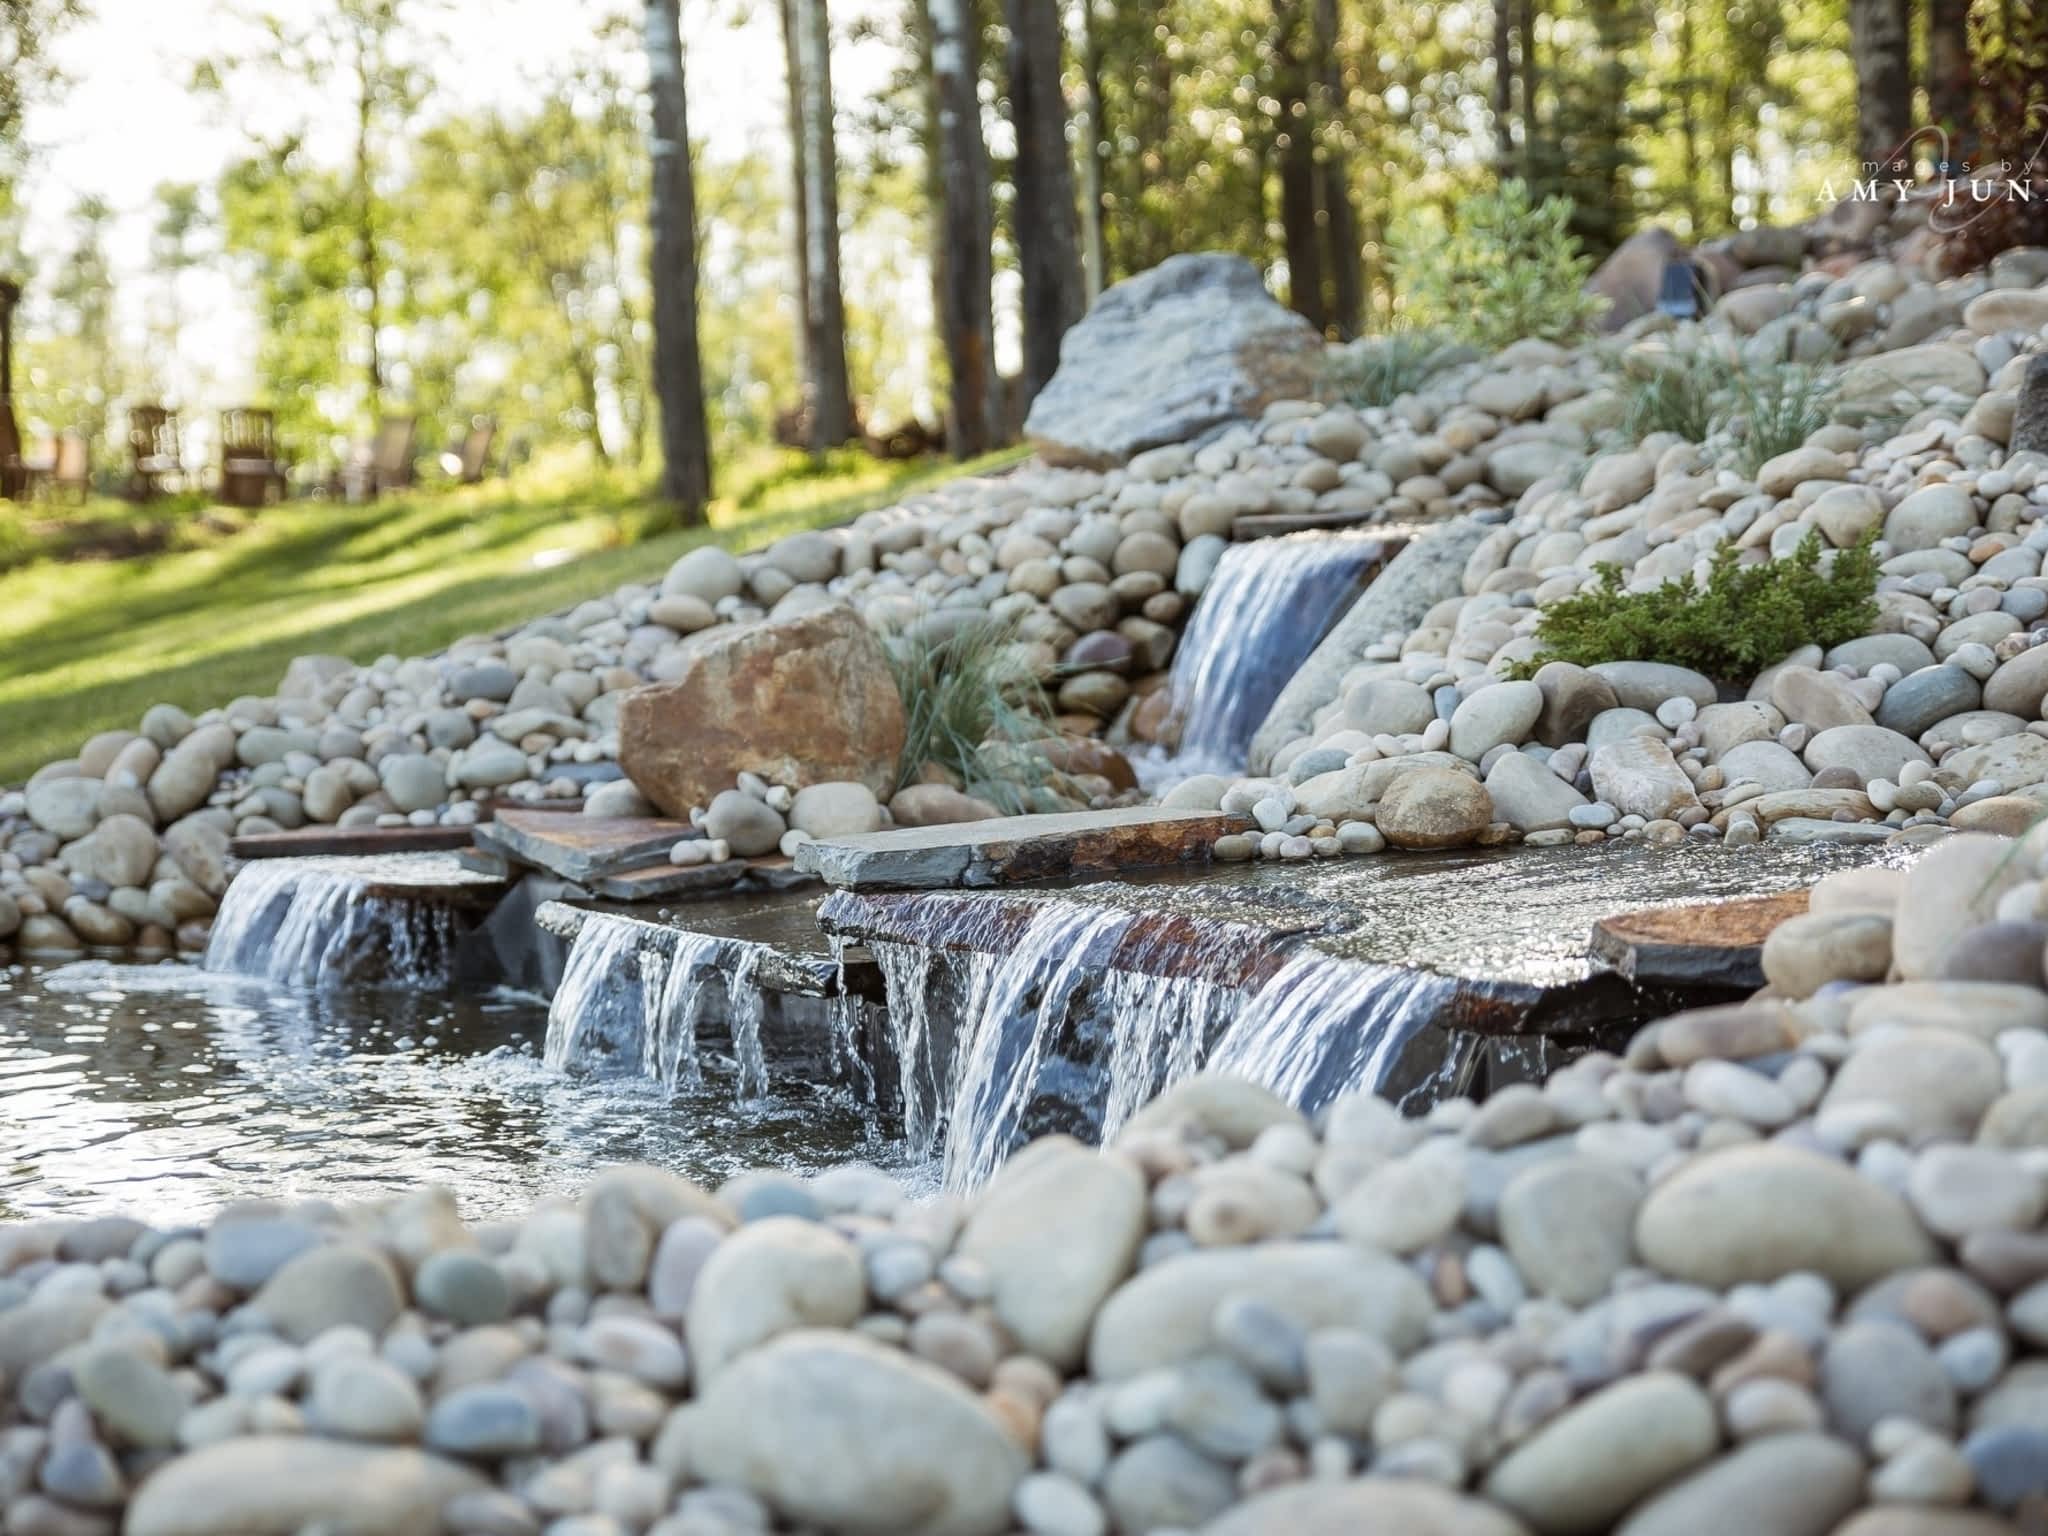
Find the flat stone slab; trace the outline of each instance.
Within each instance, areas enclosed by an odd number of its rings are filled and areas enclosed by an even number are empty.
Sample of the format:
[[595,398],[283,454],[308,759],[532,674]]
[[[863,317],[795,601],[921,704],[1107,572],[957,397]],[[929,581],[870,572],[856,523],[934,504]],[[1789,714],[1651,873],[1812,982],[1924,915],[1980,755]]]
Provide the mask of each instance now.
[[1250,827],[1248,818],[1194,810],[1168,810],[1149,806],[1071,813],[1017,816],[928,828],[900,829],[800,845],[794,867],[840,889],[863,890],[982,887],[1069,876],[1209,863],[1215,839]]
[[284,831],[233,837],[228,847],[233,858],[247,861],[289,857],[366,857],[415,853],[450,852],[468,848],[472,843],[473,826],[393,827],[342,827],[319,825]]
[[1590,947],[1591,956],[1636,983],[1707,984],[1754,988],[1764,984],[1761,956],[1763,943],[1779,924],[1808,910],[1809,891],[1801,888],[1768,895],[1633,911],[1603,919],[1594,925]]
[[[680,940],[707,935],[752,953],[751,979],[762,991],[827,999],[841,994],[842,979],[847,991],[873,991],[874,962],[861,950],[849,950],[843,963],[824,947],[805,901],[796,915],[784,910],[788,899],[758,898],[752,901],[729,895],[685,916],[621,911],[609,906],[586,906],[564,901],[544,902],[534,918],[541,930],[572,941],[595,912],[629,921],[644,931],[644,947],[671,955]],[[792,915],[798,919],[794,933],[790,931]]]
[[742,881],[749,872],[748,860],[730,859],[722,863],[679,866],[663,863],[618,874],[596,876],[584,883],[594,896],[631,903],[654,901],[702,892],[729,889]]
[[579,883],[668,863],[668,853],[677,841],[699,835],[688,823],[656,818],[607,818],[524,810],[503,810],[492,821],[470,828],[477,846]]
[[1231,538],[1240,542],[1306,531],[1342,531],[1366,526],[1371,523],[1373,514],[1365,511],[1311,513],[1266,513],[1241,515],[1232,523]]

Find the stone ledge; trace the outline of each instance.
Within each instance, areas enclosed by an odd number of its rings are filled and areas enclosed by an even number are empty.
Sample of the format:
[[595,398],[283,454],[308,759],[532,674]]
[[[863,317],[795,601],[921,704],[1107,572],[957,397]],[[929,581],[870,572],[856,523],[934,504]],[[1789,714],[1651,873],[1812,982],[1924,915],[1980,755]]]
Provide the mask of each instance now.
[[1204,811],[1132,807],[1100,811],[1020,816],[926,828],[900,829],[800,845],[794,867],[842,890],[923,889],[997,885],[1068,876],[1208,863],[1217,837],[1249,828],[1247,818]]

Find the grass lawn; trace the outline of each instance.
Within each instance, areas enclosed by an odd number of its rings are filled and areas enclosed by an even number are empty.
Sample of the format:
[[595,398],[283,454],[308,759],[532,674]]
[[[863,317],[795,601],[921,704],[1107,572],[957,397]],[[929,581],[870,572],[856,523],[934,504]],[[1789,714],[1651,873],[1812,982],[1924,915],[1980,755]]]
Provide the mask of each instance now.
[[[167,700],[195,712],[245,694],[270,694],[296,654],[338,653],[360,660],[427,654],[462,636],[495,630],[663,572],[683,551],[702,542],[746,549],[796,529],[836,523],[962,470],[953,465],[882,463],[850,456],[815,474],[763,476],[735,499],[714,506],[711,529],[655,531],[646,526],[655,513],[643,491],[619,485],[567,490],[530,482],[416,493],[361,506],[303,502],[250,514],[187,514],[164,553],[113,560],[64,560],[68,534],[47,525],[52,509],[32,509],[41,527],[28,533],[28,514],[0,502],[0,520],[17,517],[10,550],[22,562],[0,574],[0,784],[17,784],[47,761],[71,756],[98,730],[133,727],[149,704]],[[76,515],[103,524],[132,515],[98,502]],[[964,466],[971,471],[1012,462],[1014,452]]]

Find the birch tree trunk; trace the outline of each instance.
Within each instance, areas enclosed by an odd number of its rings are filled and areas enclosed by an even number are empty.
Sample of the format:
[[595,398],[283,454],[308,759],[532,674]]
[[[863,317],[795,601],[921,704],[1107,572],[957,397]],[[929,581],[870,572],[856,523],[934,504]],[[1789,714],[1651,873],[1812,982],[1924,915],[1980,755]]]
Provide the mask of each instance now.
[[1849,0],[1851,54],[1857,81],[1857,151],[1860,162],[1882,162],[1902,146],[1911,129],[1911,88],[1907,0]]
[[1972,71],[1969,35],[1970,0],[1929,0],[1926,58],[1928,100],[1931,120],[1949,134],[1949,159],[1955,163],[1966,157],[1961,139],[1969,123]]
[[793,0],[797,22],[797,48],[803,91],[804,198],[807,246],[806,276],[812,343],[808,350],[811,419],[810,446],[815,454],[843,443],[855,435],[846,357],[845,316],[840,267],[840,235],[827,0]]
[[1317,164],[1319,179],[1318,203],[1322,210],[1330,280],[1330,323],[1346,339],[1358,335],[1363,327],[1364,279],[1362,246],[1345,145],[1348,133],[1348,97],[1343,78],[1339,0],[1315,0],[1315,40],[1319,70],[1314,114],[1322,131]]
[[1014,220],[1022,285],[1024,359],[1020,384],[1021,405],[1026,408],[1058,367],[1061,340],[1085,310],[1072,169],[1066,134],[1066,110],[1061,78],[1063,31],[1059,0],[1007,0],[1009,93],[1016,140]]
[[683,525],[703,525],[711,489],[711,470],[697,326],[698,279],[693,175],[690,156],[678,0],[649,0],[644,17],[652,123],[649,149],[652,169],[650,207],[654,347],[653,368],[664,456],[662,491]]
[[1506,176],[1512,161],[1514,149],[1512,125],[1513,88],[1513,55],[1512,48],[1514,29],[1513,0],[1493,0],[1493,75],[1491,92],[1497,162],[1502,176]]
[[951,382],[947,443],[955,457],[967,458],[989,451],[1001,434],[996,418],[991,297],[993,240],[989,165],[980,116],[977,30],[971,0],[925,0],[936,130],[931,152],[937,161],[939,193],[933,256],[941,325]]
[[816,321],[810,303],[807,189],[802,71],[798,50],[794,0],[779,0],[786,79],[786,120],[791,168],[791,203],[793,226],[792,269],[794,280],[792,289],[797,307],[796,373],[808,394],[809,360],[816,345]]

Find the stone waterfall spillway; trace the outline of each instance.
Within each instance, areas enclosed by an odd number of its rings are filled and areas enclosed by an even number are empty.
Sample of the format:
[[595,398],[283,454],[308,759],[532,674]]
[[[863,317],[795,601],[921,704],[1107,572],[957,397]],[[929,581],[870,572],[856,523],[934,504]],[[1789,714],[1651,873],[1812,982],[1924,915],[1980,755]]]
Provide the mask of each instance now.
[[[1053,897],[1032,900],[1026,912],[953,892],[898,899],[891,916],[916,942],[867,941],[884,977],[890,1039],[901,1085],[904,1131],[913,1157],[941,1159],[948,1188],[976,1188],[1022,1140],[1056,1130],[1107,1141],[1149,1098],[1207,1065],[1253,1077],[1310,1113],[1350,1090],[1379,1090],[1457,992],[1457,982],[1433,973],[1349,961],[1298,944],[1281,955],[1243,926],[1226,922],[1163,931],[1147,911]],[[1456,1076],[1460,1057],[1447,1048],[1428,1076]],[[854,900],[834,897],[825,916],[849,917]]]
[[759,947],[719,936],[677,930],[668,946],[655,943],[649,923],[592,912],[578,929],[562,981],[550,1004],[543,1059],[557,1070],[590,1073],[637,1073],[657,1080],[670,1089],[694,1088],[703,1082],[697,1033],[708,1021],[722,1021],[730,1031],[735,1068],[734,1096],[741,1101],[762,1096],[769,1086],[762,1034],[765,998],[754,977]]
[[1205,772],[1242,773],[1249,745],[1274,699],[1356,595],[1390,546],[1384,535],[1369,532],[1303,533],[1233,544],[1222,555],[1175,654],[1171,675],[1172,715],[1181,728],[1173,756],[1142,766],[1148,781],[1162,783]]
[[446,903],[409,899],[381,881],[376,866],[329,859],[280,858],[246,865],[229,884],[214,922],[204,960],[206,970],[259,977],[281,985],[312,988],[370,985],[429,987],[446,985],[461,926],[453,909]]

